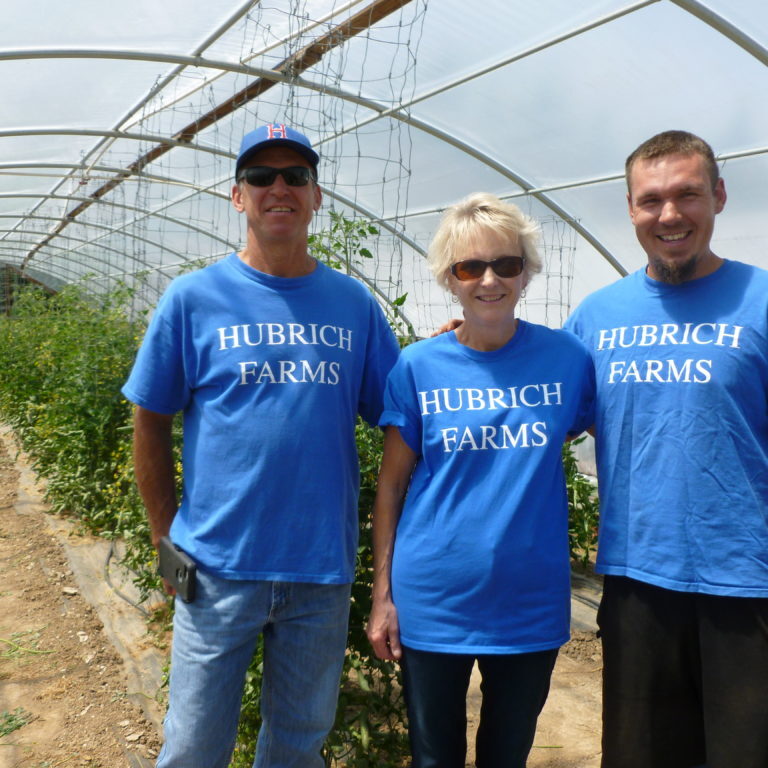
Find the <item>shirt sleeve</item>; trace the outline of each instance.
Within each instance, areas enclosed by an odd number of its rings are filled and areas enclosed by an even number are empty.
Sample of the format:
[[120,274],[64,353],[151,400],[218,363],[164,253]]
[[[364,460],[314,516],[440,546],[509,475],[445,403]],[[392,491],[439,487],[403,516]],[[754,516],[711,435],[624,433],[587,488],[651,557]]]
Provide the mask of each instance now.
[[151,411],[171,415],[184,408],[191,396],[184,358],[182,318],[180,312],[176,311],[177,301],[169,290],[160,300],[150,322],[128,379],[121,391],[128,400]]
[[596,378],[594,364],[591,354],[588,348],[581,307],[577,307],[566,320],[562,329],[578,340],[579,351],[583,353],[582,365],[573,369],[580,371],[580,399],[574,422],[568,433],[573,434],[578,434],[594,425],[596,409]]
[[583,331],[580,326],[579,319],[580,315],[579,308],[576,308],[566,319],[563,325],[563,329],[573,335],[583,340],[582,337]]
[[384,397],[384,410],[379,421],[380,426],[397,426],[404,441],[418,455],[422,454],[422,420],[417,408],[417,393],[410,366],[405,356],[401,357],[391,371],[387,379]]
[[366,345],[366,355],[358,411],[361,417],[373,426],[377,424],[382,413],[384,392],[387,376],[399,356],[399,345],[383,312],[374,299],[370,298],[370,320]]
[[584,349],[582,365],[579,369],[580,373],[579,401],[573,424],[569,430],[569,434],[579,434],[594,425],[595,417],[596,378],[592,359]]

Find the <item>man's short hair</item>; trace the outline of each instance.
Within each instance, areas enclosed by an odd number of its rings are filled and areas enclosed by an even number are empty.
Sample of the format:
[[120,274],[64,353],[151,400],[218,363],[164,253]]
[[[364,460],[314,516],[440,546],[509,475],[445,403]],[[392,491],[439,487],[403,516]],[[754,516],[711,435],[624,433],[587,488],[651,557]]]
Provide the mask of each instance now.
[[447,209],[429,247],[427,258],[428,264],[437,281],[443,288],[448,289],[448,277],[452,263],[469,257],[465,252],[477,235],[489,232],[508,238],[517,237],[525,259],[524,274],[526,280],[542,269],[537,247],[539,228],[536,222],[525,214],[515,205],[504,202],[494,195],[485,193],[474,193]]
[[711,146],[701,138],[687,131],[675,130],[669,130],[658,134],[645,141],[628,156],[625,165],[625,172],[628,189],[631,169],[634,163],[639,160],[650,160],[674,154],[691,155],[700,155],[703,159],[714,190],[720,176],[718,166]]

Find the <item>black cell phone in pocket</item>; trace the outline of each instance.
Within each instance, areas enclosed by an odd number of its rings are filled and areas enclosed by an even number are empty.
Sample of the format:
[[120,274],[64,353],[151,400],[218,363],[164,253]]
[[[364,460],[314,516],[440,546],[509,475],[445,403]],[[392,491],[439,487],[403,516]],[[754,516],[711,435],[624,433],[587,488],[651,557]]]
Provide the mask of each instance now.
[[168,536],[160,538],[159,547],[159,573],[176,590],[176,594],[185,602],[189,603],[193,601],[195,596],[196,576],[196,563],[192,558],[174,544]]

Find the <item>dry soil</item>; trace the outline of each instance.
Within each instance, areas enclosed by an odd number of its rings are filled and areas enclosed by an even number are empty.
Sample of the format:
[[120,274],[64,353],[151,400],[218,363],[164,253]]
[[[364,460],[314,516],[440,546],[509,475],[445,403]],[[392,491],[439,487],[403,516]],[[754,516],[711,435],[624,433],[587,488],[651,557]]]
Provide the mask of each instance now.
[[[106,542],[78,533],[75,527],[48,514],[40,499],[40,490],[25,458],[18,452],[8,430],[0,428],[0,768],[144,768],[153,765],[159,746],[162,690],[159,685],[166,652],[147,636],[144,618],[105,583],[103,565]],[[560,652],[549,698],[541,717],[529,763],[529,768],[598,768],[601,653],[593,629],[594,612],[578,601],[573,604],[576,623],[573,640]],[[470,766],[480,701],[479,680],[474,677],[468,700]]]
[[82,766],[110,768],[148,765],[159,744],[156,728],[129,694],[123,662],[108,639],[95,609],[83,598],[59,538],[35,504],[28,509],[18,502],[18,472],[4,442],[0,441],[0,768],[58,768]]

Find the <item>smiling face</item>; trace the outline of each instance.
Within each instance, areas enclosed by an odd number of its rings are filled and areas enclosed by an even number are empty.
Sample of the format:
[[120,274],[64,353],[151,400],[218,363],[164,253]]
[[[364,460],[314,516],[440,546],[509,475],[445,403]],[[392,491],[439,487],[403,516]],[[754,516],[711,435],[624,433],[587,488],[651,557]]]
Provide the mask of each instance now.
[[[508,330],[515,331],[515,309],[526,281],[526,272],[512,278],[500,278],[491,268],[487,268],[482,276],[476,279],[461,281],[450,273],[448,280],[450,290],[458,299],[464,311],[464,331],[470,334],[487,334],[504,336]],[[505,256],[522,256],[523,252],[517,237],[505,237],[491,231],[481,229],[475,235],[467,247],[461,251],[459,260],[476,259],[487,262]]]
[[[245,214],[248,222],[249,238],[253,235],[257,241],[306,249],[308,230],[314,212],[319,208],[321,201],[321,192],[314,179],[304,186],[288,186],[282,176],[278,175],[269,187],[253,187],[243,181],[236,184],[231,191],[234,208]],[[290,148],[282,146],[263,149],[248,160],[244,167],[259,166],[269,166],[277,168],[296,166],[311,167],[305,158]]]
[[652,159],[638,159],[631,167],[629,175],[629,211],[638,240],[648,256],[648,275],[654,279],[669,283],[679,283],[707,275],[716,270],[721,261],[710,249],[715,217],[724,207],[726,195],[722,179],[718,180],[714,188],[701,155],[671,154]]

